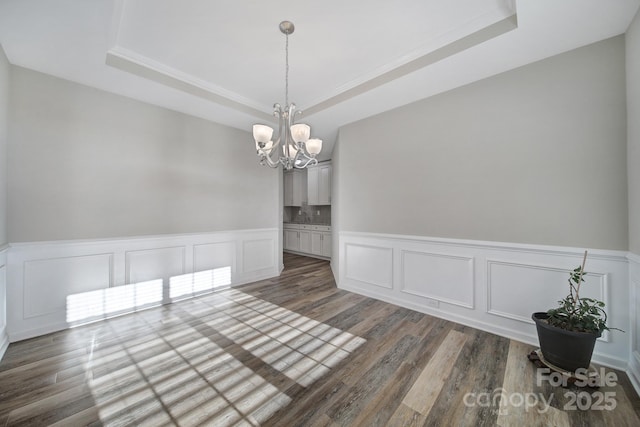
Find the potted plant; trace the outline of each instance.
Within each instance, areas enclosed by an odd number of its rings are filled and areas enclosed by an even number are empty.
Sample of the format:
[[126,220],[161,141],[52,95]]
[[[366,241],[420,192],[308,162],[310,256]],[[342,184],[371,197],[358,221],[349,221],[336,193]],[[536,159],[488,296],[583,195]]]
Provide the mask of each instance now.
[[540,350],[546,362],[563,370],[574,372],[581,367],[588,370],[596,339],[600,337],[603,331],[611,329],[607,326],[607,315],[604,309],[604,302],[594,299],[580,296],[580,288],[586,274],[584,270],[588,251],[585,251],[582,265],[571,271],[568,279],[569,287],[569,294],[563,299],[559,301],[559,306],[544,312],[533,313],[532,318],[536,325],[540,346]]

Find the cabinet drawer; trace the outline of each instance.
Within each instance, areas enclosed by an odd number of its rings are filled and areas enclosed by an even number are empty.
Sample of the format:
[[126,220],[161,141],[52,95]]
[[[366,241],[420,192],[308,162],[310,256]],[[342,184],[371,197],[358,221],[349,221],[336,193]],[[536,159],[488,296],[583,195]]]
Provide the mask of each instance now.
[[330,226],[316,225],[311,226],[313,227],[312,229],[316,231],[322,231],[329,232],[331,231],[331,227]]

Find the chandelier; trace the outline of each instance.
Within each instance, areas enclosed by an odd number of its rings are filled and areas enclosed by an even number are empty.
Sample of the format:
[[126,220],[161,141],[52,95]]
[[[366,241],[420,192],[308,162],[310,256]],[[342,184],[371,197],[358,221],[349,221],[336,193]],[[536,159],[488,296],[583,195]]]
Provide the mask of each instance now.
[[288,21],[284,21],[279,24],[280,31],[286,36],[285,53],[286,62],[285,81],[285,105],[284,109],[279,103],[274,104],[274,116],[278,119],[279,127],[277,138],[273,139],[274,128],[263,124],[253,124],[253,132],[257,153],[261,165],[277,168],[281,164],[285,170],[289,170],[295,167],[300,169],[318,164],[316,155],[320,153],[322,146],[322,140],[310,137],[310,126],[306,124],[295,124],[295,116],[303,112],[297,109],[294,103],[289,104],[288,96],[289,74],[288,47],[288,36],[294,32],[294,24]]

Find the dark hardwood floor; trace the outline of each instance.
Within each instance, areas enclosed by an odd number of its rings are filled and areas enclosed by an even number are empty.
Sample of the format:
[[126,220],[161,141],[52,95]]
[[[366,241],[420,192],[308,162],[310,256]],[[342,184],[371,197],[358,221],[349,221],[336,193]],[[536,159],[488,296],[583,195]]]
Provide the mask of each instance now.
[[624,373],[606,368],[603,372],[610,381],[598,389],[552,386],[527,358],[531,346],[369,298],[337,289],[327,261],[285,254],[285,270],[281,277],[220,291],[184,301],[16,343],[10,345],[0,365],[0,426],[29,425],[150,425],[373,426],[640,426],[640,401]]

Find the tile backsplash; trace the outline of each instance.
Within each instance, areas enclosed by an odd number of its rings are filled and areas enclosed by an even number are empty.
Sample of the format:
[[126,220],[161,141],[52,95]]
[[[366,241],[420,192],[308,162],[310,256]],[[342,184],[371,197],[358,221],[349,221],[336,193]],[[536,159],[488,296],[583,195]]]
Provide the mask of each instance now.
[[301,207],[284,207],[283,216],[283,221],[286,223],[300,223],[324,225],[331,225],[331,206],[313,206],[305,205]]

